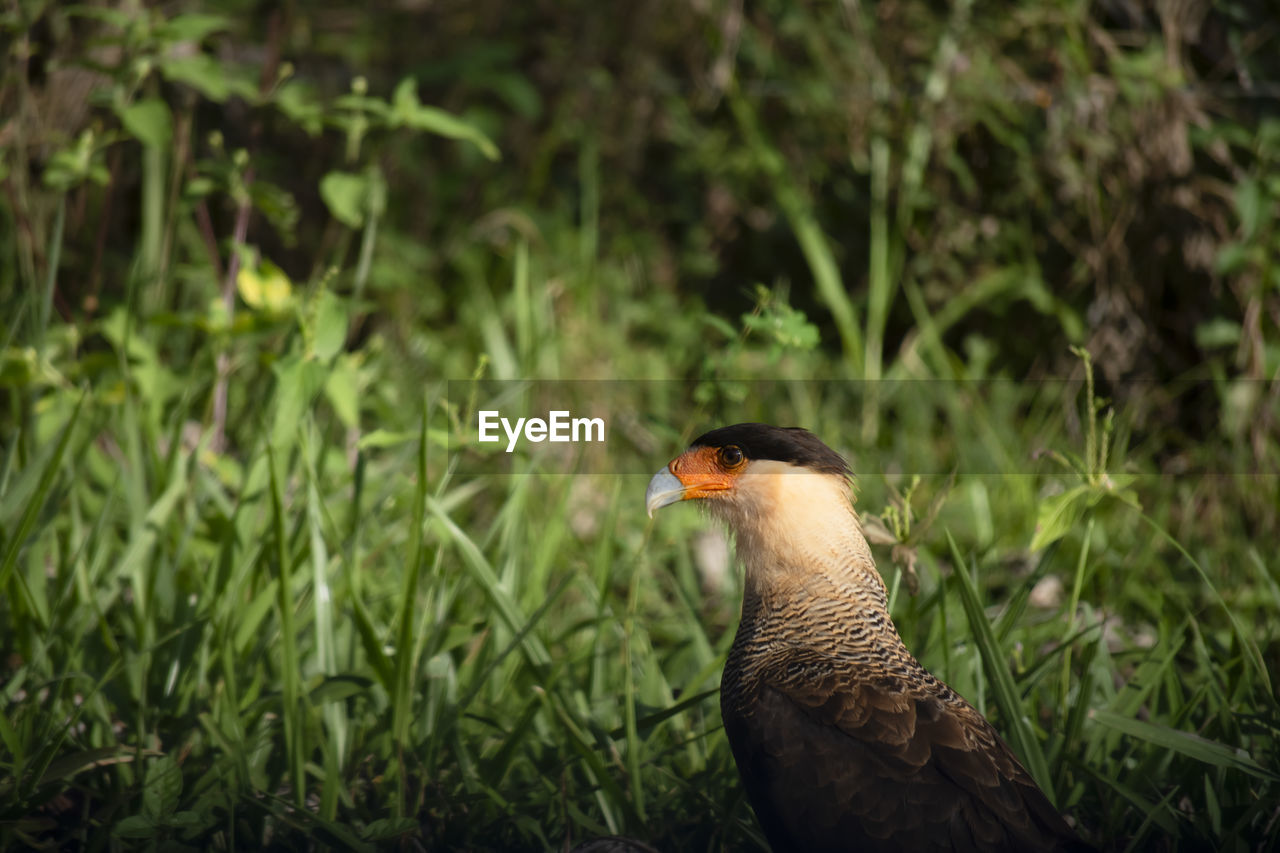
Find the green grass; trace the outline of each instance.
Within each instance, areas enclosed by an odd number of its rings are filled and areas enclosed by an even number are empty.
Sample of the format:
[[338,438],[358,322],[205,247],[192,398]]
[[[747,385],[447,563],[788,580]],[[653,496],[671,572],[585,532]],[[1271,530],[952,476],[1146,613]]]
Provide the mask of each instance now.
[[[566,477],[555,456],[516,455],[514,475],[481,474],[507,461],[454,432],[508,385],[465,381],[420,384],[388,355],[359,365],[353,387],[364,428],[353,435],[335,412],[342,355],[316,356],[319,311],[305,309],[270,320],[266,337],[233,341],[227,452],[210,451],[203,393],[214,384],[213,358],[195,359],[181,383],[150,355],[165,332],[143,321],[84,384],[44,387],[5,455],[0,509],[4,622],[2,836],[6,844],[54,843],[88,849],[157,842],[244,848],[312,843],[359,849],[409,835],[438,849],[547,849],[599,833],[631,833],[669,849],[742,849],[761,844],[720,729],[715,689],[736,618],[740,582],[735,569],[719,589],[703,581],[691,540],[708,523],[695,512],[673,512],[650,524],[641,509],[646,474],[679,450],[689,431],[739,417],[805,422],[850,455],[859,471],[863,512],[895,505],[898,534],[917,550],[917,593],[909,593],[886,549],[879,556],[903,635],[922,660],[994,718],[1035,775],[1090,839],[1115,848],[1274,845],[1278,714],[1269,672],[1276,642],[1277,568],[1261,546],[1193,523],[1197,484],[1151,473],[1147,460],[1082,453],[1079,470],[1032,458],[1033,451],[1086,449],[1064,421],[1087,411],[1069,384],[917,382],[882,387],[879,446],[858,446],[860,384],[776,381],[737,403],[738,382],[609,383],[606,401],[615,433],[605,473]],[[543,258],[521,260],[528,282],[496,305],[499,334],[544,323],[531,307]],[[825,355],[787,350],[778,372],[820,370]],[[1056,601],[1029,603],[1032,585],[1053,576],[1063,584]],[[1038,521],[1060,525],[1047,548],[1028,551]],[[1268,478],[1241,474],[1216,488],[1275,488]],[[735,363],[747,364],[767,341],[741,337]],[[701,334],[698,316],[677,321],[670,335]],[[555,358],[570,343],[541,338]],[[1063,512],[1054,495],[1082,495]],[[926,472],[901,499],[913,469]],[[927,505],[945,492],[930,526]]]
[[[721,729],[716,689],[741,602],[738,568],[719,574],[708,521],[686,507],[644,517],[647,478],[705,428],[749,419],[806,426],[849,457],[858,473],[859,509],[889,532],[876,551],[899,629],[918,658],[988,714],[1084,837],[1106,849],[1274,850],[1280,843],[1280,564],[1275,557],[1280,484],[1275,205],[1280,123],[1223,110],[1176,125],[1189,97],[1155,34],[1119,46],[1081,4],[1029,5],[1009,17],[909,3],[836,21],[792,8],[744,20],[740,43],[706,22],[624,35],[652,60],[652,92],[565,53],[566,91],[539,90],[512,60],[510,32],[450,71],[383,10],[370,10],[342,40],[342,92],[326,92],[291,66],[213,61],[215,44],[331,65],[332,20],[251,30],[254,16],[150,15],[20,3],[0,26],[27,41],[7,55],[0,102],[19,116],[0,133],[0,318],[0,849],[373,849],[558,850],[596,834],[630,834],[669,851],[764,849]],[[1137,151],[1152,175],[1175,146],[1144,146],[1148,123],[1189,146],[1207,189],[1167,222],[1196,219],[1213,269],[1147,282],[1149,234],[1117,234],[1161,189],[1132,176]],[[472,440],[477,410],[550,404],[608,417],[610,442],[572,463],[553,452],[507,454]],[[41,75],[81,64],[89,35],[107,45],[88,114],[58,130]],[[733,48],[734,76],[722,92],[668,81],[665,58]],[[1168,370],[1142,380],[1118,297],[1129,306],[1172,303],[1139,344]],[[1054,56],[1049,106],[1007,96],[1009,79],[1044,84],[1041,54]],[[458,115],[435,108],[426,81],[458,76]],[[655,109],[650,131],[613,112],[614,103]],[[442,39],[474,26],[469,14],[440,20]],[[786,98],[751,83],[779,78]]]

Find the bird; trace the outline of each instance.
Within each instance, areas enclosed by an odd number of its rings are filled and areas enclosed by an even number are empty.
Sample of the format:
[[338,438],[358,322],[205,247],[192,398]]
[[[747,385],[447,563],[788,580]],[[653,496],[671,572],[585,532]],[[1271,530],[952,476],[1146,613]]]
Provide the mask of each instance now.
[[725,664],[720,691],[723,724],[744,788],[773,851],[1022,851],[1089,850],[1049,800],[992,725],[963,697],[929,672],[909,653],[889,615],[887,592],[853,506],[852,472],[845,459],[807,430],[745,422],[708,431],[650,479],[646,495],[647,514],[680,501],[698,501],[730,528],[744,572],[741,620]]

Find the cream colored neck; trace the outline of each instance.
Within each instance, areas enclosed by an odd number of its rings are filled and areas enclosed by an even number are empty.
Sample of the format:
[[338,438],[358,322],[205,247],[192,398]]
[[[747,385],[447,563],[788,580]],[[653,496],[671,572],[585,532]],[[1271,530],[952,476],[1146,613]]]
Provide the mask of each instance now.
[[745,600],[774,606],[821,586],[823,593],[885,608],[886,592],[852,505],[851,487],[843,479],[776,462],[756,461],[738,478],[735,501],[715,502],[718,513],[735,533],[738,554],[745,567]]

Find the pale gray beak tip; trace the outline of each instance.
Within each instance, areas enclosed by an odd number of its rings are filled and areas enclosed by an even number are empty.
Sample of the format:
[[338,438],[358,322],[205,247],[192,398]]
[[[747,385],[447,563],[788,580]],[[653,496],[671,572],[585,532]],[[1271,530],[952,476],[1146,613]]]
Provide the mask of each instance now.
[[664,506],[677,502],[683,498],[686,488],[670,471],[666,466],[653,476],[647,488],[645,497],[647,514],[651,519],[656,510]]

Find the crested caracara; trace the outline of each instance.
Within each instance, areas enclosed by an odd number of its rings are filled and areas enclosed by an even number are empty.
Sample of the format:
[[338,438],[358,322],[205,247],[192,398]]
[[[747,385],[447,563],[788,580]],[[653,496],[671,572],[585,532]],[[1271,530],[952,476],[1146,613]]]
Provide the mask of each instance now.
[[989,722],[967,701],[924,669],[907,650],[890,619],[885,588],[852,506],[851,472],[844,459],[806,430],[747,423],[709,431],[652,478],[646,494],[647,512],[683,500],[698,500],[731,528],[745,572],[741,621],[725,667],[721,688],[721,712],[736,764],[765,836],[775,851],[913,850],[1036,851],[1086,849]]

